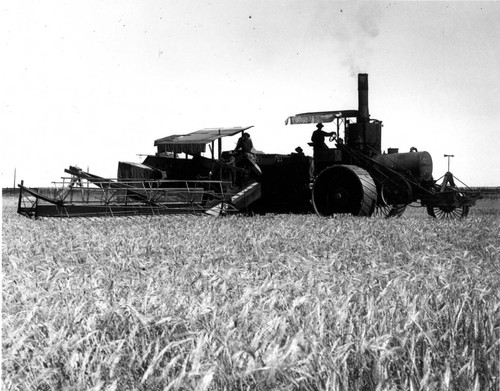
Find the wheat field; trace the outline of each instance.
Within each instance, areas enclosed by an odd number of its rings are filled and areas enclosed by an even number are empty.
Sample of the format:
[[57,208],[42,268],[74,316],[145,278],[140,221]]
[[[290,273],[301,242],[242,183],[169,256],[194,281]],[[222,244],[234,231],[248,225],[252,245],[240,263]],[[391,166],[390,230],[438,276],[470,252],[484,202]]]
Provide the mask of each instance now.
[[325,218],[309,215],[280,215],[219,217],[181,216],[155,217],[30,220],[15,213],[15,200],[3,197],[2,213],[2,390],[472,390],[500,390],[500,203],[481,199],[465,221],[441,221],[428,218],[422,208],[411,208],[399,219],[341,217]]

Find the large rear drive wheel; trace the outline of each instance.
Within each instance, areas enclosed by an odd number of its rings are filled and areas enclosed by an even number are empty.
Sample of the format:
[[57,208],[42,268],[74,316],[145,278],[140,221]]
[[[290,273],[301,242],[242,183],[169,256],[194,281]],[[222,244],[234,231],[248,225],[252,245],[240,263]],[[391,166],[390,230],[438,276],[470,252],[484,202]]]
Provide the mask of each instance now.
[[327,168],[321,172],[314,183],[312,193],[312,199],[314,208],[317,214],[323,216],[330,216],[334,214],[351,214],[355,216],[370,216],[374,210],[377,198],[377,194],[376,187],[372,178],[368,172],[359,167],[351,165],[338,165]]

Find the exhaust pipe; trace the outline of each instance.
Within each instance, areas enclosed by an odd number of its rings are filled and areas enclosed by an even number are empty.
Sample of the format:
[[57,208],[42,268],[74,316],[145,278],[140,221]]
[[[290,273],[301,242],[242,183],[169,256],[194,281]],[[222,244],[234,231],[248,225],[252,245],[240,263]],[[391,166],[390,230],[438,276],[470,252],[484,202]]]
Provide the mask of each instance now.
[[349,123],[346,129],[346,143],[349,147],[361,151],[369,156],[381,153],[381,121],[374,120],[370,120],[368,100],[368,74],[364,73],[360,73],[358,76],[358,113],[355,123]]

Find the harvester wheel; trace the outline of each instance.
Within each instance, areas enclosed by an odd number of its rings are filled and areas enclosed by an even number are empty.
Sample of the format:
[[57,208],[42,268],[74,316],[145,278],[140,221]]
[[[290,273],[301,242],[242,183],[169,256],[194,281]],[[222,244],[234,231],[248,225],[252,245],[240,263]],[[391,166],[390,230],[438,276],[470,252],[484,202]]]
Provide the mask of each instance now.
[[447,220],[451,220],[463,218],[467,217],[469,210],[469,206],[462,206],[457,207],[453,206],[444,207],[438,206],[427,206],[427,211],[428,215],[438,219]]
[[312,193],[312,199],[314,208],[317,214],[323,216],[330,216],[334,214],[351,214],[355,216],[370,216],[374,210],[377,198],[377,193],[375,184],[369,173],[363,169],[359,167],[351,165],[335,165],[327,168],[320,173],[314,183]]
[[380,188],[380,198],[382,203],[386,205],[406,205],[412,202],[412,189],[410,184],[407,180],[402,178],[394,179],[383,181]]
[[374,213],[375,217],[396,218],[401,217],[404,213],[406,209],[407,205],[407,204],[390,205],[378,204],[377,203]]

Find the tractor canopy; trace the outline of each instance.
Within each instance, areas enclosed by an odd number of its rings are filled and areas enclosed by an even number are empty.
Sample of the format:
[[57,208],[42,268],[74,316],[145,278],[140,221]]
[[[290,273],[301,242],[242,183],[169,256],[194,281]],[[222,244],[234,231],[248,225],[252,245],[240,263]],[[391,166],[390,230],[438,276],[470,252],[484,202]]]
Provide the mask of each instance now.
[[355,110],[342,110],[338,111],[333,111],[313,112],[297,114],[293,116],[288,117],[285,121],[286,125],[302,124],[323,123],[327,123],[332,122],[336,119],[343,118],[348,118],[357,117],[359,111]]

